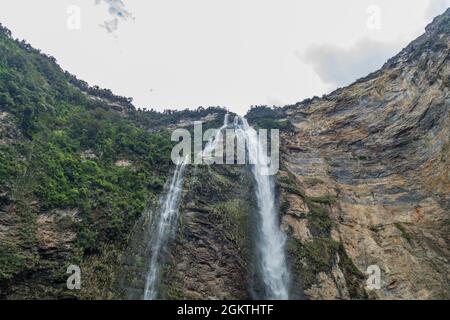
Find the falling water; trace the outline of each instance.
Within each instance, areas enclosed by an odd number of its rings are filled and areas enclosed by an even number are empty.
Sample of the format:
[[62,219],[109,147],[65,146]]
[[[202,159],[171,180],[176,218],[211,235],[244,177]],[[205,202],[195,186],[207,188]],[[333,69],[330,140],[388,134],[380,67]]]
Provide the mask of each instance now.
[[[271,176],[266,174],[268,165],[266,152],[258,139],[257,133],[248,123],[246,119],[241,118],[242,125],[237,125],[236,133],[244,137],[247,144],[248,153],[250,164],[254,164],[252,167],[252,172],[256,182],[255,194],[256,193],[259,215],[258,225],[259,233],[257,240],[257,248],[260,261],[258,262],[260,267],[266,293],[267,299],[288,299],[289,275],[286,263],[286,258],[284,249],[286,238],[279,226],[277,211],[275,205],[274,184]],[[235,120],[235,124],[239,123]]]
[[181,196],[182,186],[186,161],[186,159],[178,163],[173,174],[168,191],[165,197],[161,199],[159,215],[155,223],[150,226],[152,234],[151,255],[146,280],[144,295],[144,300],[152,300],[156,298],[157,294],[157,286],[159,281],[160,269],[159,261],[161,249],[167,244],[169,237],[174,234],[179,211],[179,203]]
[[[159,282],[160,272],[160,254],[162,250],[166,245],[171,235],[174,233],[179,212],[179,203],[182,189],[182,185],[187,157],[179,163],[178,163],[173,174],[167,194],[160,202],[160,210],[156,222],[151,224],[150,231],[152,235],[151,240],[151,255],[146,278],[146,283],[144,293],[144,300],[154,300],[157,296],[157,287]],[[225,116],[223,125],[207,143],[201,155],[205,158],[210,157],[211,152],[215,149],[220,141],[220,134],[228,125],[228,112]]]
[[215,136],[210,138],[202,152],[203,159],[208,160],[212,159],[212,151],[215,150],[219,143],[219,142],[224,141],[220,139],[220,135],[221,135],[223,130],[225,130],[228,126],[228,121],[229,115],[227,112],[224,117],[224,122],[222,126],[217,130]]

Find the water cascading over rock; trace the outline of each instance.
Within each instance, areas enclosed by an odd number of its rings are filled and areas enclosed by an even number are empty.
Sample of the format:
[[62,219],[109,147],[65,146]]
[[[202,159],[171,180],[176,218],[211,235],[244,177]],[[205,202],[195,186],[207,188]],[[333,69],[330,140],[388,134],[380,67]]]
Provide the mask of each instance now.
[[255,181],[255,192],[257,200],[258,209],[257,242],[256,241],[258,263],[265,291],[265,298],[272,299],[289,299],[289,274],[286,262],[285,247],[286,237],[280,228],[275,201],[275,191],[272,176],[268,175],[268,161],[266,152],[258,138],[257,132],[249,125],[246,119],[240,117],[239,121],[235,121],[236,133],[245,139],[248,152],[249,161],[252,166],[252,171]]
[[173,174],[167,194],[161,199],[159,215],[155,221],[156,222],[150,225],[149,231],[152,235],[151,242],[151,256],[148,268],[144,293],[144,300],[152,300],[157,298],[158,290],[158,286],[160,279],[160,253],[170,238],[175,233],[179,212],[179,204],[181,196],[186,160],[184,160],[178,163]]

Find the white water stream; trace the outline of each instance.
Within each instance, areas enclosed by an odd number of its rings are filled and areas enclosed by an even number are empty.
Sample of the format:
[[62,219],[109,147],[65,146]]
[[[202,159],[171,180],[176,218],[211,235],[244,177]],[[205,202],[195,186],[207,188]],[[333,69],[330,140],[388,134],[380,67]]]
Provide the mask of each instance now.
[[[289,299],[289,274],[286,262],[285,249],[286,236],[280,228],[277,210],[275,204],[275,190],[272,176],[267,174],[269,165],[266,151],[258,137],[256,132],[243,117],[234,120],[235,133],[245,140],[248,152],[249,161],[252,166],[252,172],[256,183],[255,190],[258,208],[257,237],[258,264],[265,290],[265,299]],[[160,275],[160,255],[162,250],[167,244],[170,237],[174,234],[179,213],[179,204],[181,196],[186,159],[176,166],[166,196],[160,201],[160,210],[155,222],[151,224],[152,241],[151,246],[151,255],[147,273],[144,294],[144,299],[149,300],[157,298],[157,291]],[[228,115],[226,113],[223,126],[217,132],[213,139],[209,140],[203,151],[203,157],[210,157],[211,153],[222,140],[218,137],[228,126]]]
[[169,239],[174,233],[176,228],[179,211],[179,203],[181,197],[185,165],[185,160],[180,163],[178,163],[173,174],[168,191],[165,197],[160,200],[160,210],[155,224],[152,223],[150,227],[152,233],[151,255],[147,273],[144,294],[144,300],[154,300],[157,296],[157,287],[159,282],[160,270],[160,266],[159,261],[161,250],[166,246]]
[[[248,123],[246,119],[240,118],[241,125],[237,125],[236,133],[243,136],[247,145],[249,160],[252,165],[252,172],[256,183],[255,190],[257,200],[259,217],[258,222],[258,234],[257,238],[258,262],[265,288],[266,299],[288,299],[289,275],[286,262],[285,249],[286,236],[280,228],[277,210],[275,206],[275,190],[272,176],[268,175],[268,159],[267,154],[260,141],[256,132]],[[235,120],[235,125],[240,122]]]

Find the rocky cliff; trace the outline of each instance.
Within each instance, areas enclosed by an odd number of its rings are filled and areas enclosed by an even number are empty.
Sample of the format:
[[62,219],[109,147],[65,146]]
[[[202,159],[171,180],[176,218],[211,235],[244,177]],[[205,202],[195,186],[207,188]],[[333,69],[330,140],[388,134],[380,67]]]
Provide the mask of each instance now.
[[[253,107],[246,116],[254,127],[281,129],[281,164],[276,178],[277,203],[281,226],[287,235],[288,262],[291,273],[291,297],[302,299],[449,299],[449,225],[450,218],[449,139],[450,133],[449,100],[450,68],[449,63],[450,9],[427,26],[426,32],[376,72],[328,95],[281,108]],[[0,265],[0,298],[75,298],[86,299],[141,298],[148,256],[145,248],[150,236],[144,232],[158,210],[158,200],[173,167],[170,160],[170,129],[181,127],[191,130],[193,121],[203,120],[207,127],[220,127],[226,110],[214,108],[162,113],[136,110],[129,99],[115,96],[109,91],[90,86],[60,69],[53,58],[43,55],[25,43],[13,40],[8,30],[1,27],[0,40]],[[163,269],[159,298],[216,299],[259,298],[263,296],[254,256],[256,205],[253,180],[248,165],[200,165],[187,167],[176,234],[162,253]],[[66,268],[71,264],[81,265],[83,285],[80,291],[66,290]],[[366,288],[368,266],[377,266],[381,272],[381,289]]]
[[[426,33],[413,42],[376,72],[346,87],[321,98],[314,98],[279,110],[279,118],[290,122],[295,128],[294,132],[283,134],[282,169],[278,177],[283,227],[290,235],[289,251],[293,260],[293,268],[307,298],[345,299],[350,298],[449,299],[449,239],[450,190],[449,169],[450,105],[449,100],[450,66],[449,62],[450,9],[426,28]],[[364,290],[367,267],[375,265],[381,269],[381,290]]]
[[[60,68],[53,57],[47,56],[24,42],[13,39],[9,30],[0,26],[0,299],[44,299],[71,298],[94,299],[120,297],[120,288],[116,285],[122,275],[119,262],[131,240],[132,231],[146,206],[156,202],[163,189],[172,165],[170,154],[173,145],[170,139],[171,128],[190,125],[196,120],[208,121],[211,126],[220,126],[225,110],[221,108],[158,112],[137,110],[128,98],[116,96],[111,91],[90,86]],[[67,290],[67,267],[78,264],[82,271],[82,290]]]
[[[425,34],[413,42],[378,71],[324,97],[309,99],[295,105],[272,109],[264,107],[253,108],[246,117],[257,127],[281,129],[281,169],[276,176],[280,222],[288,237],[287,249],[292,276],[291,297],[311,299],[449,299],[449,162],[449,26],[450,10],[427,26]],[[191,169],[187,182],[181,213],[179,233],[167,254],[168,259],[163,291],[168,298],[261,298],[258,277],[254,263],[255,201],[248,166],[199,166]],[[381,288],[372,290],[366,286],[369,266],[380,268]]]

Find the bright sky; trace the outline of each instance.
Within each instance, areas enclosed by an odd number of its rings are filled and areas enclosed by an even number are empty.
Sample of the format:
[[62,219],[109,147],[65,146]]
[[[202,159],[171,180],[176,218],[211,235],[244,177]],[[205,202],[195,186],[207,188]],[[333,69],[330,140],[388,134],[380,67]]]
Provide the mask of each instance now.
[[[14,36],[55,57],[62,67],[90,84],[111,89],[116,94],[133,97],[136,106],[159,109],[205,106],[223,106],[242,114],[252,105],[284,105],[329,92],[377,69],[390,57],[423,32],[425,25],[450,6],[450,0],[317,0],[313,1],[281,0],[122,0],[124,7],[120,7],[120,0],[0,0],[0,22],[13,31]],[[115,29],[113,18],[118,18],[117,29],[110,32],[100,25],[107,23],[108,28]],[[128,13],[134,17],[124,19]]]

